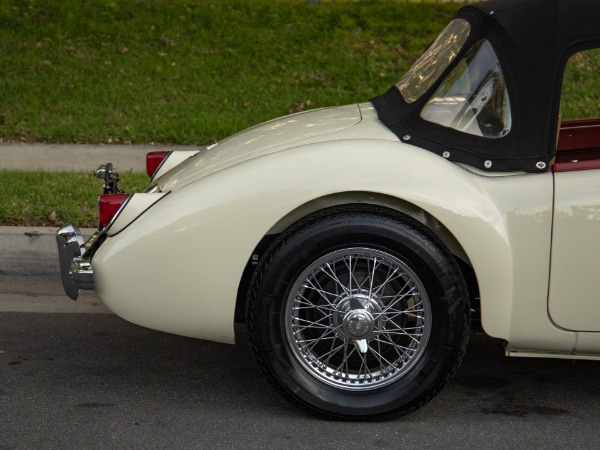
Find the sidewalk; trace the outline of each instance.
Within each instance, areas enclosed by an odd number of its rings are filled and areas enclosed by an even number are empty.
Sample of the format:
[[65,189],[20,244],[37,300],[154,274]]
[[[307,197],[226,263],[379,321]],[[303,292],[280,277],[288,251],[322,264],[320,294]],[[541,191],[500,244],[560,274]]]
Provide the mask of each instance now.
[[118,171],[125,172],[129,171],[138,172],[145,172],[145,157],[147,152],[167,150],[193,150],[198,146],[186,146],[176,145],[172,146],[132,145],[111,145],[101,144],[97,145],[83,144],[38,144],[0,143],[0,169],[31,171],[39,170],[48,172],[65,171],[93,171],[102,163],[111,162]]
[[[0,143],[0,169],[31,171],[93,171],[102,163],[112,162],[118,171],[145,172],[145,154],[150,151],[173,150],[194,150],[196,146],[107,145],[43,144]],[[22,227],[0,226],[0,276],[22,275],[43,276],[59,276],[59,270],[55,238],[57,228],[49,227]],[[94,229],[83,229],[82,232],[86,238],[93,233]]]

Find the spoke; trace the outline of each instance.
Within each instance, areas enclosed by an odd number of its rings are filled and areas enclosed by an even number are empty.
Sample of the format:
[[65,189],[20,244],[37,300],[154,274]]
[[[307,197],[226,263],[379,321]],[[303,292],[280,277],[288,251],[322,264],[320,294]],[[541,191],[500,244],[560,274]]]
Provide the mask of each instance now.
[[[381,296],[382,299],[391,299],[389,303],[395,303],[395,301],[398,297],[403,298],[412,294],[412,291],[417,289],[415,287],[410,284],[412,283],[406,282],[396,293],[388,295]],[[411,289],[407,292],[405,292],[406,287]]]
[[[344,288],[343,284],[339,278],[337,271],[337,267],[338,265],[335,261],[330,268],[335,277],[336,281],[336,283],[334,283],[336,292],[339,299],[346,291]],[[340,296],[339,289],[341,287],[343,292]]]
[[[377,351],[371,345],[370,349],[374,355],[375,355],[379,362],[380,371],[383,375],[386,371],[386,367],[384,367],[383,362],[384,360],[388,367],[392,367],[393,369],[393,363],[389,361],[381,354],[381,350]],[[378,341],[378,348],[380,344],[380,341]]]
[[[338,299],[343,296],[338,294],[334,294],[327,291],[323,288],[320,282],[317,277],[313,274],[312,277],[313,278],[315,283],[316,283],[316,287],[313,283],[313,286],[315,286],[315,288],[320,290],[321,292],[326,293],[332,296],[336,299]],[[329,302],[331,306],[335,308],[335,306],[333,303]]]
[[372,299],[373,289],[373,285],[375,277],[375,272],[378,265],[377,257],[374,257],[372,261],[371,260],[370,258],[367,258],[367,262],[368,268],[371,264],[370,263],[372,262],[372,268],[368,270],[369,276],[369,284],[368,297]]
[[337,338],[335,336],[329,351],[323,355],[317,358],[319,361],[326,356],[327,356],[327,358],[325,362],[323,362],[324,366],[328,367],[329,366],[329,362],[331,358],[334,354],[338,352],[338,350],[347,345],[345,341],[344,340],[341,344],[334,348],[335,343]]
[[[344,292],[347,292],[343,289],[342,288],[342,293],[340,293],[340,287],[339,283],[334,283],[335,291],[336,295],[338,299],[343,297],[344,296]],[[337,275],[337,269],[336,271],[336,277]]]
[[[311,320],[303,317],[299,317],[295,316],[293,319],[297,321],[300,321],[306,323],[324,326],[326,326],[325,324],[321,323],[322,321],[327,319],[329,316],[324,316],[315,321],[316,320]],[[394,324],[394,325],[398,326],[395,324]]]
[[[349,378],[349,374],[350,372],[348,362],[349,357],[353,354],[356,349],[353,345],[352,349],[348,353],[348,341],[344,341],[344,355],[343,360],[341,363],[334,372],[335,373],[339,373],[342,378],[344,378],[344,374],[345,374],[345,378]],[[339,370],[342,368],[345,368],[345,372]]]
[[342,344],[343,352],[342,361],[338,367],[333,370],[334,377],[337,373],[337,376],[343,379],[344,377],[344,373],[340,370],[344,364],[346,360],[347,354],[348,343],[345,339]]
[[[364,258],[367,260],[367,273],[365,277],[363,279],[358,285],[358,289],[361,293],[362,292],[365,284],[369,281],[370,277],[369,263],[370,259],[367,257]],[[355,279],[356,281],[356,276]]]
[[[355,271],[352,266],[353,255],[349,255],[348,258],[344,258],[343,260],[346,265],[348,269],[349,278],[348,285],[348,291],[351,292],[353,291],[352,283],[353,279],[357,287],[359,287],[359,284],[355,277]],[[357,262],[356,263],[355,261],[354,266],[356,266]]]
[[399,268],[394,268],[390,275],[391,266],[388,269],[388,274],[386,279],[378,286],[377,287],[374,292],[373,295],[378,295],[380,291],[383,292],[385,291],[385,287],[392,281],[403,276],[404,272],[400,271]]
[[[326,305],[320,305],[308,302],[308,301],[302,294],[298,294],[298,296],[295,301],[296,306],[291,309],[295,311],[310,310],[316,310],[325,316],[329,317],[338,310],[334,307],[330,307]],[[302,301],[303,298],[306,301]]]
[[[392,312],[387,312],[378,314],[373,317],[379,317],[384,316],[384,320],[392,321],[399,316],[403,315],[420,319],[424,319],[423,315],[418,313],[422,313],[425,311],[421,308],[415,310],[413,306],[404,310],[396,310]],[[420,301],[418,305],[422,305]]]
[[361,373],[363,366],[365,369],[364,376],[362,379],[366,379],[367,377],[367,371],[370,375],[371,374],[366,361],[366,357],[364,353],[361,353],[360,350],[358,354],[359,354],[361,361],[356,378],[361,381]]
[[293,332],[296,334],[301,333],[305,330],[310,329],[320,330],[331,331],[335,331],[336,327],[318,324],[316,325],[299,325],[297,329]]
[[414,334],[407,333],[401,330],[397,332],[390,332],[386,330],[381,330],[383,331],[376,331],[373,333],[385,336],[394,335],[399,335],[406,336],[411,339],[417,344],[421,341],[417,340],[414,336],[422,337],[422,333],[420,334]]
[[326,325],[318,324],[314,324],[310,325],[297,325],[295,330],[294,332],[295,334],[302,333],[306,330],[309,329],[318,330],[331,331],[335,331],[336,327]]
[[329,334],[334,333],[331,330],[325,333],[311,345],[310,346],[307,350],[308,352],[312,353],[312,351],[316,345],[320,342]]
[[330,306],[334,307],[334,305],[329,299],[327,295],[329,295],[335,298],[340,297],[335,294],[326,291],[322,289],[322,288],[316,279],[315,280],[319,286],[320,287],[315,286],[309,278],[305,281],[311,285],[309,286],[302,285],[306,289],[312,289],[318,293]]
[[[422,325],[411,327],[404,327],[398,324],[393,320],[388,320],[388,323],[382,330],[394,332],[398,331],[417,330],[422,330],[423,326]],[[392,325],[397,328],[391,328],[388,324]]]
[[[336,327],[316,322],[301,318],[297,317],[293,319],[297,322],[307,323],[307,325],[296,323],[294,333],[300,332],[308,328],[312,329],[331,330],[335,330]],[[321,320],[326,319],[325,318],[319,319]]]
[[[381,314],[394,314],[397,312],[401,312],[418,311],[422,311],[422,307],[423,305],[422,301],[419,300],[418,302],[415,302],[415,304],[404,309],[388,308],[387,307],[386,311],[381,313]],[[388,313],[388,311],[392,311],[390,312]]]
[[[373,354],[378,358],[380,367],[380,372],[383,374],[385,371],[382,361],[383,358],[381,350],[381,343],[379,339],[374,339],[377,344],[377,351],[375,351],[372,347]],[[388,360],[385,361],[389,364]]]
[[[404,291],[404,286],[392,300],[391,302],[387,304],[385,308],[383,309],[382,313],[384,313],[387,311],[400,301],[408,296],[414,295],[414,291],[416,291],[416,287],[411,287],[410,291],[401,295],[403,289]],[[405,287],[409,285],[407,283],[407,285]]]
[[[326,306],[318,305],[311,304],[311,305],[306,304],[306,305],[307,306],[295,306],[291,309],[295,310],[299,310],[297,311],[304,310],[315,309],[322,313],[326,315],[330,315],[329,314],[337,311],[336,309],[327,307]],[[302,304],[306,303],[301,302],[297,300],[296,303]]]
[[344,348],[344,358],[345,372],[348,377],[349,377],[350,372],[350,368],[348,362],[350,357],[353,353],[355,350],[354,346],[349,353],[347,352],[348,348],[348,344],[346,341],[346,345]]
[[385,320],[390,321],[390,322],[397,318],[399,316],[403,315],[409,317],[407,318],[424,319],[424,317],[425,316],[410,312],[401,311],[389,316],[385,315]]
[[[317,341],[334,339],[334,340],[338,338],[335,335],[333,336],[322,337],[325,335],[316,338],[304,339],[298,339],[295,341],[299,344],[305,344],[309,345],[314,342]],[[305,348],[305,345],[304,347],[301,348]]]
[[329,277],[336,283],[341,287],[344,292],[345,295],[351,295],[351,292],[347,290],[347,289],[342,283],[336,275],[334,270],[331,267],[330,263],[329,262],[324,266],[329,270],[327,270],[323,267],[320,268],[321,271]]
[[384,336],[389,340],[387,341],[381,340],[376,338],[375,340],[387,346],[391,346],[400,358],[404,361],[404,358],[411,358],[415,351],[414,349],[407,347],[402,346],[397,344],[390,340],[388,336]]
[[[349,281],[348,290],[350,292],[362,292],[363,287],[369,278],[365,277],[360,283],[356,277],[356,268],[359,262],[360,257],[357,255],[351,255],[347,258],[344,258],[344,262],[348,270]],[[354,281],[355,286],[351,285]],[[353,266],[353,258],[355,262]]]
[[386,328],[380,331],[383,332],[389,332],[413,330],[422,330],[423,327],[421,326],[417,326],[413,327],[404,327],[390,328]]

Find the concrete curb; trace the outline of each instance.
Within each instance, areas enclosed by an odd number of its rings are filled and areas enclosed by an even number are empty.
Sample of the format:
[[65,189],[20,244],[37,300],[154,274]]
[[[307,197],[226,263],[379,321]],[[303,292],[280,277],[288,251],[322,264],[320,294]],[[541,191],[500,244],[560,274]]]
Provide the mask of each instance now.
[[[48,276],[60,276],[60,273],[55,235],[58,228],[40,227],[13,227],[1,226],[0,231],[0,276],[23,275]],[[86,240],[96,230],[87,228],[81,230]]]

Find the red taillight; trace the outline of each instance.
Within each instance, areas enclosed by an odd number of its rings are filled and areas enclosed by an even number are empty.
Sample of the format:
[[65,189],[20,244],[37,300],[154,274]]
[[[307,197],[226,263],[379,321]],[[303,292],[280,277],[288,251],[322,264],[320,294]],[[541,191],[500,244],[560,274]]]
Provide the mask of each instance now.
[[164,160],[170,153],[169,151],[157,151],[155,152],[151,152],[147,153],[146,158],[146,171],[148,176],[152,178],[156,171]]
[[105,228],[110,222],[128,198],[129,194],[104,194],[99,197],[98,202],[100,228]]

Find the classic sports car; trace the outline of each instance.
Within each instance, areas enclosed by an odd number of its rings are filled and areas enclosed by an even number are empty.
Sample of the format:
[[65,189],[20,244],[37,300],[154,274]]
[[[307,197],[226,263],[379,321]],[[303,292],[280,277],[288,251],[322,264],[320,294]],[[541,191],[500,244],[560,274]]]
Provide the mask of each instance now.
[[[108,163],[96,172],[105,182],[99,201],[99,230],[85,243],[76,225],[60,229],[57,236],[63,283],[67,294],[75,300],[80,289],[92,289],[112,311],[131,322],[166,332],[233,344],[235,320],[245,321],[254,357],[267,378],[283,396],[312,412],[329,418],[380,419],[415,410],[434,396],[454,376],[466,350],[472,319],[489,335],[506,341],[506,355],[517,356],[596,359],[600,357],[600,304],[595,283],[600,243],[600,119],[560,120],[562,84],[585,86],[585,62],[597,60],[600,43],[600,3],[596,0],[493,0],[463,7],[397,85],[367,103],[304,112],[261,124],[194,152],[150,153],[146,164],[152,182],[144,193],[126,194],[118,189],[118,176]],[[573,65],[579,78],[564,76]]]

